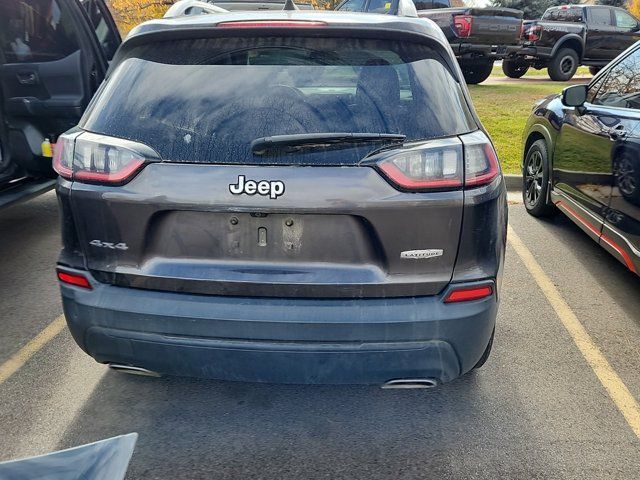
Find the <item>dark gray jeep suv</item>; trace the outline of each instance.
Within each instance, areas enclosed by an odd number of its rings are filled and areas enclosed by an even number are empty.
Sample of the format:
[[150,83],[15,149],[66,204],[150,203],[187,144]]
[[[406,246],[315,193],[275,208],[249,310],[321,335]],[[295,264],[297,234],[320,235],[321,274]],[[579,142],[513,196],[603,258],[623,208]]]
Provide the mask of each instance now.
[[96,360],[123,369],[234,380],[300,383],[376,383],[394,386],[430,386],[451,380],[485,362],[492,344],[506,236],[506,192],[495,151],[475,114],[457,63],[439,27],[427,20],[368,14],[281,12],[251,12],[153,21],[137,27],[118,50],[106,79],[78,126],[59,140],[53,165],[60,176],[57,189],[63,222],[63,247],[58,266],[65,315],[76,342]]

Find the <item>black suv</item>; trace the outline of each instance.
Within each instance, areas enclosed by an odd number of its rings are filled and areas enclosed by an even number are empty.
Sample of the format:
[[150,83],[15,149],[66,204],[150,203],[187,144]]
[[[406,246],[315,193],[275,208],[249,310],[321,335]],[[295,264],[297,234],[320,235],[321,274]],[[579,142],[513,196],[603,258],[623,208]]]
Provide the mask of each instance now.
[[623,54],[597,75],[589,85],[577,85],[566,88],[562,94],[551,97],[534,107],[525,131],[525,152],[523,164],[523,192],[526,209],[534,216],[553,215],[559,208],[590,236],[634,272],[640,272],[640,42]]
[[43,146],[46,140],[53,145],[58,136],[77,123],[105,74],[110,60],[120,44],[120,36],[111,16],[102,0],[1,0],[0,5],[0,188],[10,180],[21,176],[45,177],[54,175],[51,165],[51,147]]
[[97,360],[122,369],[240,380],[315,383],[367,382],[397,386],[432,386],[452,379],[484,363],[491,349],[505,245],[507,212],[504,183],[493,146],[475,114],[459,68],[439,28],[430,22],[391,15],[289,12],[235,13],[152,21],[135,28],[117,52],[104,83],[78,126],[61,137],[54,164],[60,176],[57,188],[63,221],[63,248],[58,266],[65,316],[77,344]]
[[538,69],[547,68],[550,79],[558,81],[566,81],[572,78],[579,65],[588,65],[593,74],[640,39],[640,22],[623,8],[598,5],[565,5],[550,8],[543,14],[542,19],[525,22],[523,33],[523,48],[518,56],[503,62],[503,71],[509,77],[518,78],[524,75],[530,66]]

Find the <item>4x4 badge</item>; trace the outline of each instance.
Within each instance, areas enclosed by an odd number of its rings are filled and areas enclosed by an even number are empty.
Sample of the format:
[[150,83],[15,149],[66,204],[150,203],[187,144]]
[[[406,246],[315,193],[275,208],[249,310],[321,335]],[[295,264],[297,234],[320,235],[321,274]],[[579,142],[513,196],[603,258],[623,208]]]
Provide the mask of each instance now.
[[229,184],[229,192],[237,196],[243,194],[252,195],[258,194],[264,196],[269,196],[272,200],[282,195],[285,190],[284,182],[278,180],[272,181],[263,180],[259,181],[250,180],[246,180],[244,175],[240,175],[236,184]]
[[425,249],[423,250],[419,250],[401,251],[400,257],[404,259],[425,259],[442,256],[443,254],[443,249]]

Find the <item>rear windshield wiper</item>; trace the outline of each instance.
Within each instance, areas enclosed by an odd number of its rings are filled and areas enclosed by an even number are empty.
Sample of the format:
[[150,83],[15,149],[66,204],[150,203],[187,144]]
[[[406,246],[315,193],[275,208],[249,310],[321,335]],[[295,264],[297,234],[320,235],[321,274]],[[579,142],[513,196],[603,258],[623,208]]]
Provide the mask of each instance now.
[[398,134],[376,133],[345,133],[335,132],[333,133],[317,133],[284,135],[280,135],[258,138],[251,142],[251,150],[254,155],[265,156],[286,153],[294,153],[311,149],[324,149],[341,148],[355,144],[379,142],[390,143],[403,143],[407,135]]

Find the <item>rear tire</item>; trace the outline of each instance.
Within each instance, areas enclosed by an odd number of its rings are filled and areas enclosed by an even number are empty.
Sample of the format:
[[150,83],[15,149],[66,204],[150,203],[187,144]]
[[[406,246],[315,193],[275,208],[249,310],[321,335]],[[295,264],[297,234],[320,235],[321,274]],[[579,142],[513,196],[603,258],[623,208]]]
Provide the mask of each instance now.
[[549,178],[550,167],[547,146],[545,140],[539,139],[530,146],[525,156],[523,168],[523,186],[522,191],[524,204],[528,213],[536,217],[546,217],[551,216],[556,212],[556,208],[548,200]]
[[568,81],[573,77],[579,65],[579,58],[576,51],[570,48],[561,48],[551,60],[548,67],[548,76],[554,81]]
[[491,352],[495,334],[495,328],[494,328],[488,344],[486,348],[481,357],[475,365],[474,364],[473,370],[475,370],[480,368],[485,364],[489,357]]
[[640,206],[640,169],[637,168],[636,162],[631,153],[625,152],[615,160],[615,183],[624,199],[635,205]]
[[467,84],[478,84],[486,80],[491,74],[493,67],[493,61],[491,60],[481,59],[483,60],[461,60],[460,63],[463,75]]
[[530,67],[530,65],[526,63],[515,60],[509,60],[505,59],[502,63],[502,71],[507,77],[516,79],[521,77],[525,75]]

